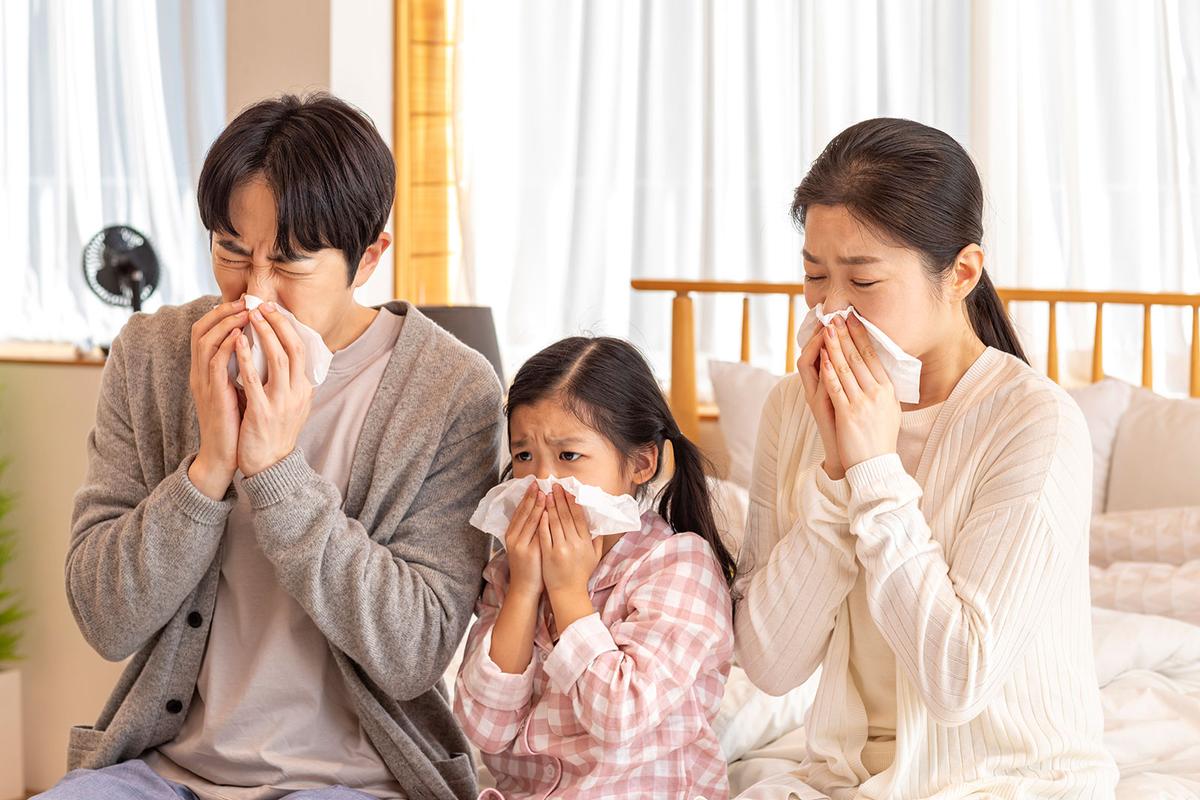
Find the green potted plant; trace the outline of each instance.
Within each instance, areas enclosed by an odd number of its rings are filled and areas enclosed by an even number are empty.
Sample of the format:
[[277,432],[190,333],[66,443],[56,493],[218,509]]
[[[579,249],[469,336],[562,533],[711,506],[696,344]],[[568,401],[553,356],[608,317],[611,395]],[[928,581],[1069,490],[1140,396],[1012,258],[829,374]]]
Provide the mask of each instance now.
[[[22,743],[23,729],[21,710],[21,688],[20,673],[15,666],[19,659],[20,623],[26,614],[6,579],[6,570],[11,567],[15,555],[16,533],[5,525],[5,519],[12,506],[12,497],[4,492],[0,481],[0,751],[6,755],[0,759],[0,798],[7,800],[24,796],[23,753]],[[0,480],[8,463],[0,460]]]

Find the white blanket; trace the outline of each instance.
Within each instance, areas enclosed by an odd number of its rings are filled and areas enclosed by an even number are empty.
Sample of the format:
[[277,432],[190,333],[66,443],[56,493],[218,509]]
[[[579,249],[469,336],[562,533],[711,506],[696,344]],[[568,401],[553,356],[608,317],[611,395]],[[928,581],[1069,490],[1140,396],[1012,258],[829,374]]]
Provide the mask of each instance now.
[[[1093,609],[1096,663],[1105,715],[1105,740],[1121,771],[1117,800],[1194,800],[1200,797],[1200,627],[1179,621],[1150,615]],[[730,764],[731,789],[734,795],[767,776],[793,768],[804,756],[804,730],[799,728],[743,753]]]

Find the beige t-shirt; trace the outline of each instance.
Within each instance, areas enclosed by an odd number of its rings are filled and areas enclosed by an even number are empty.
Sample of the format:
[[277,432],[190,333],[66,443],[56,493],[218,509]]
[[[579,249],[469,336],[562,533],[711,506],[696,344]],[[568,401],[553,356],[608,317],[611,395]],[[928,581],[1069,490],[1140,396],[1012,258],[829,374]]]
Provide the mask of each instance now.
[[[258,545],[248,502],[242,493],[226,524],[224,556],[209,639],[189,712],[177,738],[143,757],[163,777],[187,785],[203,800],[272,800],[297,790],[343,785],[385,799],[405,796],[360,725],[325,637],[299,604],[283,589]],[[405,319],[384,309],[358,339],[334,355],[327,378],[314,392],[311,412],[298,441],[310,466],[345,494],[357,439]]]
[[[870,614],[862,564],[858,564],[858,577],[848,597],[850,625],[849,672],[865,706],[868,723],[868,738],[862,752],[863,765],[873,776],[885,770],[894,762],[896,727],[896,667],[894,653],[883,637]],[[943,403],[902,414],[897,451],[906,472],[915,476],[926,442]]]

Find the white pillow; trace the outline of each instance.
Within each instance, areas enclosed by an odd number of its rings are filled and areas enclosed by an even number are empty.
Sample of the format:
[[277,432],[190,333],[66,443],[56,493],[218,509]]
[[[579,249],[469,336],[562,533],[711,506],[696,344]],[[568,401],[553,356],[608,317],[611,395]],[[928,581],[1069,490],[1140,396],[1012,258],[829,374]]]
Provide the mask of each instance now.
[[1200,560],[1200,506],[1140,510],[1096,515],[1091,522],[1090,545],[1090,559],[1093,566],[1106,567],[1117,562],[1141,562],[1180,565],[1191,560]]
[[1200,505],[1200,399],[1169,399],[1144,389],[1135,391],[1129,407],[1121,419],[1114,444],[1106,507],[1107,512]]
[[1132,613],[1163,616],[1200,626],[1200,560],[1192,560],[1181,565],[1133,562],[1119,562],[1106,567],[1091,567],[1091,593],[1093,606]]
[[1118,379],[1106,378],[1101,382],[1067,390],[1083,412],[1091,438],[1094,462],[1093,485],[1093,514],[1101,513],[1106,509],[1111,460],[1119,423],[1129,406],[1135,387]]
[[745,363],[710,360],[708,366],[714,392],[714,398],[719,410],[719,424],[730,458],[729,479],[741,486],[749,488],[752,477],[754,451],[762,409],[768,394],[781,377],[769,371]]

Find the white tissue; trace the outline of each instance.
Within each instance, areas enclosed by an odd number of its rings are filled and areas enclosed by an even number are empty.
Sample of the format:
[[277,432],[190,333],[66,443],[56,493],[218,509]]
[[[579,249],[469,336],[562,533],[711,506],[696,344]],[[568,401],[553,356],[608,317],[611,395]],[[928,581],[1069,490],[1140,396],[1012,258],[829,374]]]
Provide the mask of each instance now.
[[471,525],[496,537],[503,543],[511,519],[529,487],[535,480],[543,494],[549,494],[554,485],[561,485],[563,490],[574,497],[577,504],[583,509],[592,537],[641,530],[641,514],[638,502],[629,495],[613,496],[596,487],[583,484],[575,477],[536,479],[532,476],[502,482],[488,492],[480,502],[470,520]]
[[837,315],[845,320],[851,313],[863,324],[875,347],[879,360],[892,383],[899,402],[910,404],[918,403],[920,398],[920,385],[921,361],[907,353],[877,327],[867,320],[851,306],[845,309],[827,314],[823,312],[823,304],[819,304],[811,309],[799,326],[797,340],[801,348],[808,344],[819,325],[828,326]]
[[[276,307],[281,314],[292,323],[305,349],[305,372],[312,386],[319,386],[326,378],[333,354],[326,346],[322,337],[316,331],[297,320],[292,314],[276,302]],[[244,330],[250,345],[250,356],[261,380],[265,382],[268,378],[265,354],[252,325],[247,325]],[[238,386],[242,385],[236,352],[231,358],[229,365],[229,377],[236,382]],[[246,310],[253,310],[265,302],[256,296],[245,295]]]

